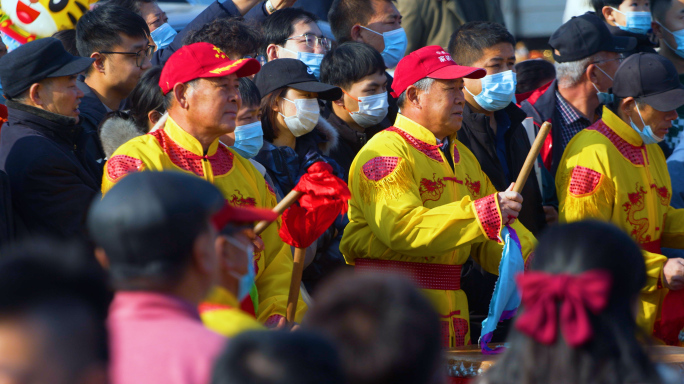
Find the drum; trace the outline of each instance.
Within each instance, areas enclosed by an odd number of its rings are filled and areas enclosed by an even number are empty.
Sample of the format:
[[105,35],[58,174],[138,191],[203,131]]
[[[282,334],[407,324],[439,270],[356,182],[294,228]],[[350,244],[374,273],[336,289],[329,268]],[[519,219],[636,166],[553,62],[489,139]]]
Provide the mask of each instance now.
[[[447,350],[446,355],[445,362],[450,384],[460,384],[469,383],[476,376],[483,373],[492,366],[496,361],[499,355],[484,355],[478,346],[471,345],[469,346],[459,347]],[[684,347],[664,346],[654,346],[650,348],[650,356],[654,362],[663,364],[674,370],[680,374],[684,375]],[[492,343],[489,348],[493,348],[503,345],[496,343]]]

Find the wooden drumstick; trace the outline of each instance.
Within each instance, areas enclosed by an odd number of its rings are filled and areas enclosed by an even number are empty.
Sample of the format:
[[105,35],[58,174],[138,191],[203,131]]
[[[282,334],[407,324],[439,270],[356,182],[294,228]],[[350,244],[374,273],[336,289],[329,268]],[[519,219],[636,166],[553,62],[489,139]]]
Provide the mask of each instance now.
[[[303,193],[293,190],[285,196],[273,209],[273,211],[278,213],[278,215],[282,214],[289,207],[300,198]],[[260,235],[273,221],[260,221],[255,225],[254,229],[255,235]]]
[[541,127],[526,158],[523,166],[515,182],[513,190],[514,192],[521,193],[528,177],[534,166],[535,162],[546,139],[551,129],[552,124],[548,122],[544,122]]

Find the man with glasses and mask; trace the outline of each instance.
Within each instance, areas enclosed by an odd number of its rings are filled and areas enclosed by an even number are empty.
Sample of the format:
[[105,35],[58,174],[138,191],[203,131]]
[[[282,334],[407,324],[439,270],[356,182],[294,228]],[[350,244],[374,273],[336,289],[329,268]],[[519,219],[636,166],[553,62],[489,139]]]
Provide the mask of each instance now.
[[264,38],[264,47],[262,54],[270,61],[281,58],[293,58],[301,61],[308,66],[312,73],[319,79],[321,62],[324,56],[331,48],[331,41],[326,38],[316,23],[317,17],[309,12],[296,8],[289,8],[278,11],[267,17],[262,27]]
[[104,159],[105,155],[97,136],[97,128],[107,112],[118,110],[122,102],[134,88],[145,71],[151,67],[150,58],[155,46],[150,45],[148,38],[150,34],[149,27],[143,18],[128,9],[112,4],[104,4],[85,14],[79,21],[76,28],[77,47],[81,56],[96,59],[86,72],[85,77],[79,78],[78,86],[85,95],[82,101],[81,110],[82,127],[85,131],[94,135],[97,147],[87,149],[99,159]]
[[[331,7],[328,17],[333,35],[338,43],[343,43],[347,41],[354,41],[368,44],[381,54],[388,69],[393,69],[404,56],[408,43],[406,32],[401,26],[402,16],[395,5],[391,0],[335,0]],[[394,122],[398,112],[397,101],[389,93],[388,98],[389,107],[388,116],[390,123]],[[392,76],[386,72],[388,90],[392,88]]]
[[612,35],[600,18],[591,12],[568,20],[549,38],[549,44],[554,50],[556,73],[556,80],[535,91],[521,106],[528,116],[533,117],[535,125],[539,127],[546,121],[551,122],[553,127],[541,151],[542,159],[546,168],[555,176],[563,151],[573,136],[599,119],[601,112],[600,105],[605,102],[604,94],[613,84],[613,78],[622,58],[621,53],[633,50],[637,43],[636,39],[629,37],[620,37]]

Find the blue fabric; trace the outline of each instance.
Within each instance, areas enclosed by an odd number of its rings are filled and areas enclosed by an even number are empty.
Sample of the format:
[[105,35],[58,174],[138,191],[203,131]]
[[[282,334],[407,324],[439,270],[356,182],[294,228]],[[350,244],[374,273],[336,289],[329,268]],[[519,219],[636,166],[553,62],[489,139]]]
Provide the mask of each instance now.
[[485,342],[491,340],[491,336],[496,328],[499,322],[513,317],[519,305],[521,300],[516,287],[515,276],[524,271],[524,262],[521,250],[521,246],[516,231],[511,227],[506,225],[502,230],[500,235],[504,242],[502,257],[499,267],[499,277],[496,283],[487,318],[482,322],[481,343],[483,353],[491,353],[496,352],[489,349]]
[[510,170],[508,164],[507,144],[505,139],[505,135],[511,127],[511,121],[507,113],[502,110],[494,112],[494,116],[497,124],[496,141],[496,153],[504,172],[507,185],[511,183]]

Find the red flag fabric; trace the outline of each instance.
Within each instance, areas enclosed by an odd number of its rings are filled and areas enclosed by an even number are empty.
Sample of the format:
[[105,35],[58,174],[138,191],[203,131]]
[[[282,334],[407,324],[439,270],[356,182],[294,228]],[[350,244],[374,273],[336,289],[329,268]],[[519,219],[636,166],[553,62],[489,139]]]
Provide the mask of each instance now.
[[303,175],[294,190],[304,193],[299,200],[283,213],[280,235],[284,242],[298,248],[305,248],[309,246],[325,232],[340,214],[346,213],[348,206],[348,201],[351,197],[349,189],[345,182],[332,174],[332,167],[324,162],[317,162],[310,166],[307,173]]

